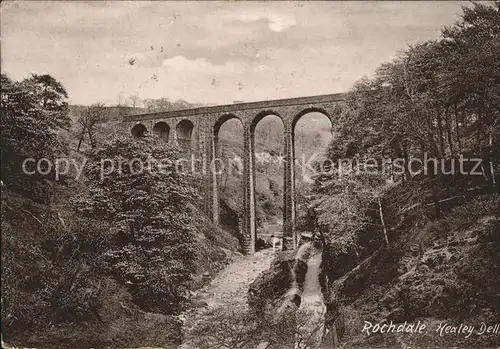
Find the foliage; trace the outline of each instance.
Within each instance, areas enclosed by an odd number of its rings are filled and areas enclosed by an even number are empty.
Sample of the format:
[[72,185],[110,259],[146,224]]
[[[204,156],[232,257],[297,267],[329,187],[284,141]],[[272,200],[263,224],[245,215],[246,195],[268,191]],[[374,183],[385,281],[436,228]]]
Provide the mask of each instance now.
[[[204,105],[198,104],[194,104],[187,102],[183,100],[177,100],[173,102],[166,98],[161,98],[157,99],[143,99],[143,103],[148,112],[177,110],[193,108],[197,107],[201,107]],[[131,96],[130,100],[136,105],[138,101],[138,96],[132,96],[136,99],[135,103]]]
[[[435,217],[439,218],[445,208],[443,201],[476,185],[498,185],[500,145],[500,39],[500,2],[489,4],[474,4],[471,8],[465,7],[461,22],[442,30],[442,38],[415,45],[400,53],[396,59],[379,67],[373,78],[360,80],[347,94],[341,115],[334,127],[336,136],[328,147],[328,158],[336,163],[340,159],[362,159],[370,158],[382,165],[387,159],[403,161],[404,173],[392,173],[394,167],[389,165],[388,170],[378,175],[356,175],[340,173],[337,178],[325,176],[318,178],[315,190],[319,198],[315,205],[320,224],[333,231],[346,231],[363,228],[367,218],[365,210],[372,200],[383,196],[386,185],[366,185],[367,176],[377,181],[388,182],[415,181],[416,185],[407,185],[415,195],[431,202],[435,210]],[[434,175],[432,162],[423,164],[429,171],[428,178],[424,180],[423,176],[411,176],[410,158],[425,159],[425,153],[428,158],[435,158],[449,163],[461,153],[468,157],[478,157],[483,158],[482,177],[464,176],[446,176],[439,169]],[[339,164],[335,169],[337,174],[342,170]]]
[[435,222],[439,225],[445,225],[448,231],[462,230],[471,226],[479,219],[486,216],[492,216],[500,212],[500,195],[496,194],[490,195],[484,195],[474,198],[464,205],[456,207],[446,219]]
[[107,110],[103,103],[96,103],[84,109],[80,114],[77,120],[80,128],[79,131],[79,139],[77,149],[78,151],[86,135],[88,135],[90,145],[93,148],[97,147],[96,136],[97,129],[101,123],[105,121],[109,114],[108,108]]
[[[60,137],[59,131],[64,118],[64,102],[57,98],[50,92],[53,84],[58,92],[62,87],[59,83],[49,76],[40,76],[36,75],[19,83],[11,81],[6,75],[2,74],[1,89],[1,117],[0,125],[2,132],[1,142],[2,178],[6,185],[27,195],[37,200],[48,201],[50,196],[49,187],[46,182],[54,180],[54,172],[42,166],[42,171],[48,173],[44,176],[38,171],[32,175],[25,174],[22,170],[23,161],[28,158],[32,158],[36,161],[43,158],[52,160],[67,153],[67,142]],[[29,163],[28,170],[33,172],[33,163]],[[43,92],[45,87],[47,91]]]
[[188,324],[189,330],[186,336],[189,343],[198,348],[256,348],[261,342],[268,342],[272,348],[288,348],[295,344],[297,348],[310,348],[320,341],[323,327],[322,318],[309,309],[300,309],[293,315],[289,314],[278,320],[274,319],[268,314],[260,314],[238,307],[215,307],[204,313],[203,318],[194,324]]
[[[191,280],[196,273],[213,272],[226,263],[229,251],[236,248],[234,239],[212,226],[196,207],[200,200],[195,191],[193,180],[173,171],[173,166],[165,165],[161,173],[159,164],[151,164],[151,172],[131,174],[134,167],[129,160],[176,159],[178,151],[152,138],[134,142],[125,137],[92,152],[85,167],[87,175],[81,177],[86,183],[67,181],[71,189],[63,188],[65,198],[61,197],[49,206],[35,202],[28,198],[11,191],[12,185],[2,187],[2,317],[5,337],[29,346],[85,345],[95,347],[107,346],[110,341],[118,345],[169,345],[182,339],[181,324],[169,314],[177,313],[188,299],[189,290],[197,285]],[[116,170],[101,181],[101,162],[104,158],[115,162]],[[121,172],[117,167],[122,160]]]
[[62,84],[50,75],[46,74],[32,74],[31,77],[24,80],[19,84],[21,89],[27,92],[38,106],[42,109],[50,112],[50,116],[55,120],[56,124],[60,127],[69,128],[71,124],[69,116],[68,102],[67,104],[66,100],[68,97],[67,91]]
[[[109,145],[92,153],[87,168],[87,175],[90,180],[90,193],[75,203],[79,212],[104,220],[111,225],[112,248],[105,253],[109,271],[121,282],[128,284],[136,303],[146,310],[173,314],[187,299],[186,293],[194,268],[194,239],[197,229],[193,224],[193,216],[197,213],[194,204],[198,198],[195,190],[190,187],[182,174],[176,172],[173,163],[178,154],[176,150],[165,146],[160,140],[149,138],[132,142],[127,138],[118,138]],[[107,171],[111,162],[116,169],[102,178],[103,164],[108,164]],[[144,171],[140,172],[139,162],[145,165]],[[160,161],[165,159],[173,162],[169,165]]]
[[382,65],[377,71],[374,78],[360,80],[347,95],[346,107],[335,131],[339,134],[330,146],[330,155],[334,158],[364,155],[377,157],[390,156],[421,156],[424,151],[435,157],[453,157],[459,153],[470,152],[489,159],[489,155],[498,153],[498,137],[489,144],[489,134],[494,138],[499,134],[500,87],[500,60],[498,54],[500,47],[500,6],[498,2],[492,5],[476,4],[471,8],[465,7],[462,21],[451,27],[444,29],[440,40],[425,42],[409,48],[392,62]]
[[45,326],[50,322],[72,321],[76,322],[95,317],[95,312],[98,307],[97,299],[101,294],[99,271],[102,271],[102,256],[108,244],[107,225],[90,218],[73,217],[59,208],[53,209],[18,196],[10,192],[2,192],[2,321],[9,330],[9,336],[19,331],[28,329],[32,331]]
[[[380,164],[387,158],[403,160],[404,172],[396,175],[389,170],[379,176],[361,173],[340,173],[337,165],[332,174],[318,177],[315,184],[315,198],[306,218],[322,232],[325,244],[323,254],[321,283],[325,299],[336,306],[329,308],[332,316],[351,307],[363,315],[363,320],[404,322],[423,317],[456,320],[473,319],[477,322],[497,321],[498,306],[494,303],[499,284],[488,275],[498,269],[498,245],[493,233],[498,230],[498,196],[493,193],[499,186],[500,126],[500,1],[491,3],[476,3],[464,8],[462,19],[453,26],[443,29],[441,38],[411,46],[391,62],[381,65],[372,78],[361,79],[347,94],[341,115],[334,127],[336,136],[329,146],[327,157],[335,162],[340,159],[374,159]],[[410,158],[425,159],[425,155],[448,164],[460,156],[484,159],[479,175],[446,174],[439,170],[434,173],[432,162],[422,165],[430,172],[417,175],[411,175]],[[355,336],[360,346],[374,345],[368,339]],[[430,339],[408,344],[417,347],[431,343]],[[489,346],[496,338],[485,339],[482,346]],[[385,245],[380,236],[389,237]],[[464,342],[454,346],[471,346]],[[384,338],[382,346],[387,346],[388,340]]]

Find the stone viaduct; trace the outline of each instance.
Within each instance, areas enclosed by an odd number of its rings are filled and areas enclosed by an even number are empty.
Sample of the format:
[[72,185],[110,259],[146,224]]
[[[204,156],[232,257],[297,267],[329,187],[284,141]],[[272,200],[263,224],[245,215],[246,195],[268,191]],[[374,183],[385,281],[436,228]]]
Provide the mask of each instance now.
[[[208,164],[213,164],[219,151],[218,134],[222,124],[231,119],[239,119],[243,126],[243,187],[244,193],[242,219],[240,226],[240,233],[243,238],[243,249],[249,254],[255,253],[256,231],[255,194],[255,139],[254,135],[256,126],[260,120],[269,115],[276,115],[282,120],[284,128],[284,162],[283,249],[295,249],[298,243],[295,231],[295,186],[294,173],[295,169],[294,138],[294,131],[297,121],[304,115],[311,112],[323,113],[333,124],[341,109],[340,105],[344,99],[344,94],[329,94],[324,95],[214,106],[164,112],[157,112],[124,116],[122,122],[134,137],[143,137],[147,132],[152,132],[166,141],[176,143],[190,155],[206,159]],[[206,174],[206,211],[215,224],[219,224],[218,172],[211,169]]]

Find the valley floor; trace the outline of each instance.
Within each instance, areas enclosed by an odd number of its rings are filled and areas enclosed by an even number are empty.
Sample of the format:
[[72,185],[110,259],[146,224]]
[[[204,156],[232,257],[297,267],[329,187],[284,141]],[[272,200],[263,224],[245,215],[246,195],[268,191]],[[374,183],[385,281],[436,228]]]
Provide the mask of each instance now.
[[197,292],[196,298],[207,303],[209,308],[223,305],[227,303],[231,303],[246,304],[247,299],[246,297],[249,286],[261,272],[269,268],[274,256],[273,250],[269,248],[257,252],[253,255],[245,256],[237,256],[233,262],[229,265],[214,278],[209,285]]
[[[257,252],[253,255],[245,256],[240,255],[236,256],[232,263],[214,277],[210,284],[197,291],[193,298],[193,303],[200,307],[190,309],[180,316],[186,325],[185,331],[188,330],[199,321],[204,319],[204,314],[218,307],[237,309],[243,312],[247,309],[247,293],[250,285],[257,277],[260,273],[269,268],[275,255],[272,249],[268,248]],[[186,343],[182,348],[191,348]]]

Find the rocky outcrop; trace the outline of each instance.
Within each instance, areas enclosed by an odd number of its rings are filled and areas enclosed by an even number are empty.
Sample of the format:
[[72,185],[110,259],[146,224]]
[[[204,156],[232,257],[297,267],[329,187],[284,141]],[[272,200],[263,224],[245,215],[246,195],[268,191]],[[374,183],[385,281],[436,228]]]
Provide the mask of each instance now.
[[[345,347],[367,347],[408,345],[412,347],[437,346],[441,345],[463,347],[489,347],[498,345],[498,334],[466,337],[458,335],[442,338],[434,331],[441,322],[456,324],[465,323],[479,327],[482,322],[493,325],[500,323],[500,282],[496,275],[500,275],[500,217],[485,209],[482,216],[477,207],[463,206],[442,219],[415,226],[405,231],[393,232],[390,247],[380,244],[367,253],[368,249],[361,245],[356,252],[351,242],[342,246],[336,241],[325,248],[322,277],[322,287],[327,307],[326,319],[332,322],[342,320],[345,330],[344,336],[341,341]],[[427,325],[426,334],[418,336],[400,336],[390,335],[368,336],[361,332],[365,321],[373,322],[415,323],[419,320]],[[339,269],[332,270],[333,265]]]
[[[308,261],[316,251],[312,245],[308,243],[301,246],[298,250],[279,252],[268,270],[264,271],[249,287],[248,296],[248,303],[251,312],[259,317],[262,331],[261,337],[268,340],[271,348],[287,348],[295,346],[297,336],[301,337],[306,330],[300,326],[306,325],[307,321],[301,318],[303,314],[299,315],[298,311],[301,305],[308,266]],[[306,335],[311,337],[311,332]]]
[[295,262],[295,257],[296,251],[285,251],[277,253],[269,269],[261,273],[250,286],[248,292],[248,304],[251,309],[258,313],[268,312],[272,313],[273,309],[277,308],[279,302],[291,287],[293,280],[292,272]]
[[308,243],[303,245],[297,250],[279,252],[273,262],[270,268],[262,273],[249,287],[248,296],[248,303],[251,309],[257,312],[262,312],[275,313],[278,309],[278,317],[280,308],[283,309],[289,305],[296,309],[300,307],[301,301],[301,295],[303,291],[305,278],[307,273],[307,263],[314,250],[312,244]]

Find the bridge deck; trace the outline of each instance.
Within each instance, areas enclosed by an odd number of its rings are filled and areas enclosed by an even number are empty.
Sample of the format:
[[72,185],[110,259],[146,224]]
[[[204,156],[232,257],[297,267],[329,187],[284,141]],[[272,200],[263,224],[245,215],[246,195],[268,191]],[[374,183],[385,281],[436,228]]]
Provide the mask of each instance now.
[[157,112],[128,115],[124,117],[124,121],[135,121],[162,118],[172,118],[204,114],[217,113],[230,113],[244,110],[259,109],[269,109],[286,106],[307,105],[317,103],[344,101],[345,93],[338,93],[336,94],[329,94],[313,96],[302,97],[282,99],[262,101],[233,104],[213,106],[202,107],[171,111],[161,111]]

